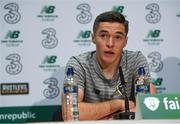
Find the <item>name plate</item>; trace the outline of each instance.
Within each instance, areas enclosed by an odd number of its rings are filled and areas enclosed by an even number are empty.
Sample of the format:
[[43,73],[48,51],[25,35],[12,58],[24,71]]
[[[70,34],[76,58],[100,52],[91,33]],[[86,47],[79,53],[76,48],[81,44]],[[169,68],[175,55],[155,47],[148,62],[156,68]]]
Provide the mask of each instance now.
[[179,94],[173,93],[175,94],[157,94],[153,95],[149,94],[145,95],[137,95],[137,108],[136,115],[135,119],[180,119],[180,94]]

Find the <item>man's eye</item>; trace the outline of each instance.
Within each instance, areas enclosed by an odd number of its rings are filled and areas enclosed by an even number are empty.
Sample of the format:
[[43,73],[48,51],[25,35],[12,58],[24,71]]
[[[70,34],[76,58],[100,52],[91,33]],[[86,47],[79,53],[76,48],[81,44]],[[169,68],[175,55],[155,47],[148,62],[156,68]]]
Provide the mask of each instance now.
[[99,35],[104,38],[108,36],[107,35],[103,34]]
[[120,40],[124,38],[121,36],[118,36],[114,37],[118,40]]

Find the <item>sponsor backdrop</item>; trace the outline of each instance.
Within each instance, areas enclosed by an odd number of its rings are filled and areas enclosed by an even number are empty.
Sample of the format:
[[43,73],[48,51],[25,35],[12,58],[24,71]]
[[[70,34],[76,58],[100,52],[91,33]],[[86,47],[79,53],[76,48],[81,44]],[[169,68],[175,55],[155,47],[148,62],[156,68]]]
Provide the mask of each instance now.
[[70,56],[79,54],[79,53],[95,49],[94,45],[91,41],[92,25],[94,20],[97,15],[104,11],[113,10],[124,14],[129,22],[130,27],[128,44],[126,49],[133,50],[141,50],[148,59],[150,70],[157,89],[159,93],[170,93],[179,92],[180,82],[180,56],[179,52],[180,40],[180,0],[155,0],[157,1],[148,0],[85,0],[87,1],[79,0],[0,0],[0,42],[1,46],[0,53],[0,85],[1,89],[0,96],[0,122],[16,122],[39,121],[60,121],[60,115],[61,96],[64,73],[64,67]]

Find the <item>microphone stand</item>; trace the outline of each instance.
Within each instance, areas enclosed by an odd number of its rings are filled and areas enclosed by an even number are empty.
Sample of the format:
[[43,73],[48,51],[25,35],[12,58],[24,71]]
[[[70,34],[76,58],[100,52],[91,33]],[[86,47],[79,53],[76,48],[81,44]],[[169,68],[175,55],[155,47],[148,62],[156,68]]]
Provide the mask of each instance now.
[[129,109],[129,101],[126,91],[125,85],[119,85],[118,87],[122,94],[124,94],[123,97],[124,95],[125,108],[125,112],[122,112],[118,114],[118,117],[121,119],[131,119],[129,120],[134,119],[135,119],[135,112],[130,112]]
[[126,92],[126,88],[124,78],[123,72],[121,66],[119,68],[119,73],[121,82],[120,86],[119,84],[117,88],[116,86],[116,89],[120,95],[121,94],[124,98],[125,106],[125,112],[121,112],[117,115],[115,116],[119,116],[116,118],[125,119],[135,119],[135,112],[130,112],[129,109],[129,100]]

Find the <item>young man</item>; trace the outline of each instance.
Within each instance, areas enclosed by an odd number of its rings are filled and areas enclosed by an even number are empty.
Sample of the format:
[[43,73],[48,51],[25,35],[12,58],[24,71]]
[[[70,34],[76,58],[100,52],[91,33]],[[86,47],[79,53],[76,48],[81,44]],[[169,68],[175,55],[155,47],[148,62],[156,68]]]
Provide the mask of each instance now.
[[[128,32],[128,23],[123,15],[117,12],[109,11],[110,12],[105,12],[99,15],[95,20],[93,27],[92,41],[96,46],[96,51],[87,52],[79,55],[71,57],[66,66],[73,66],[75,73],[75,79],[78,84],[78,102],[79,116],[80,120],[93,120],[106,119],[110,117],[114,113],[120,111],[125,111],[125,108],[123,96],[118,94],[116,91],[116,87],[121,84],[121,80],[119,74],[119,67],[121,66],[124,76],[126,88],[127,96],[131,99],[130,97],[132,93],[132,83],[134,83],[138,75],[138,71],[139,67],[144,67],[146,72],[146,76],[150,76],[149,73],[148,64],[146,59],[140,51],[136,51],[136,52],[124,50],[122,49],[126,46],[128,38],[127,36]],[[135,103],[130,100],[129,103],[129,107],[131,112],[135,112]],[[151,93],[155,93],[155,89],[151,83],[150,89]],[[64,104],[62,100],[62,109]]]

